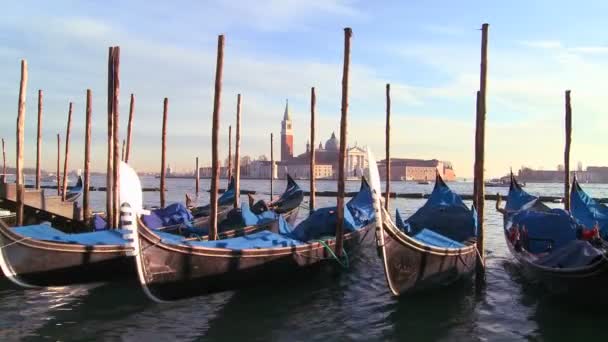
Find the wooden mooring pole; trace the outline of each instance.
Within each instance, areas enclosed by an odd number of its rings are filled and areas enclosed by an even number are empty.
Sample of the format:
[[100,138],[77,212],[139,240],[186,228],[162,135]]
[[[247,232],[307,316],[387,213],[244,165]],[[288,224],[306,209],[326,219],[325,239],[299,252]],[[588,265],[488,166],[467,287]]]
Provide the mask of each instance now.
[[62,195],[61,194],[61,174],[60,170],[61,152],[60,150],[61,144],[60,134],[58,132],[57,137],[57,154],[56,173],[57,193],[58,196]]
[[43,91],[38,89],[38,105],[37,128],[37,141],[36,164],[36,172],[35,187],[38,191],[40,189],[41,181],[41,169],[40,165],[41,161],[42,137],[42,125],[43,103]]
[[129,114],[127,130],[126,149],[124,153],[124,162],[127,163],[129,162],[131,149],[132,139],[132,127],[135,105],[135,99],[134,94],[130,94],[130,101]]
[[5,183],[6,181],[6,158],[5,141],[3,137],[2,140],[2,147],[3,165],[3,179]]
[[200,158],[196,157],[195,164],[195,170],[194,174],[195,180],[195,187],[196,195],[198,196],[200,189],[200,174],[199,159]]
[[220,124],[219,118],[220,112],[223,68],[224,48],[224,35],[218,35],[217,56],[215,77],[214,100],[212,126],[212,165],[210,202],[211,208],[210,215],[209,238],[211,240],[217,240],[218,224],[218,200],[219,176],[219,166],[218,143]]
[[390,84],[386,83],[386,117],[385,140],[386,155],[385,162],[386,160],[385,167],[386,174],[385,177],[386,187],[385,204],[385,208],[388,212],[389,208],[390,188],[391,165],[390,152],[390,121],[391,107],[390,88]]
[[167,126],[168,104],[168,98],[164,98],[163,107],[162,129],[161,138],[162,136],[161,151],[161,165],[160,188],[160,207],[163,208],[165,207],[165,202],[166,180],[166,132]]
[[227,178],[229,182],[232,176],[232,128],[230,124],[229,126],[229,134],[228,132],[229,140],[229,148],[228,157],[227,174]]
[[270,153],[271,157],[270,170],[270,202],[274,201],[273,200],[273,191],[274,171],[274,158],[273,145],[274,147],[273,138],[273,133],[271,133],[270,138]]
[[565,139],[564,162],[564,208],[566,211],[570,211],[570,205],[571,207],[570,198],[570,151],[571,147],[572,131],[572,120],[571,97],[571,91],[566,89],[565,94]]
[[119,112],[120,68],[120,47],[115,46],[113,50],[112,67],[113,79],[112,102],[112,109],[113,117],[112,121],[113,127],[113,176],[113,186],[112,191],[113,199],[112,203],[113,207],[113,227],[117,229],[120,225],[120,152],[119,148],[120,144],[119,123]]
[[234,208],[238,208],[240,203],[240,155],[241,133],[241,101],[242,99],[241,94],[237,94],[237,105],[236,122],[235,145],[234,169],[235,181],[235,193]]
[[90,172],[91,128],[92,106],[92,93],[90,89],[87,89],[86,94],[86,104],[85,139],[84,167],[83,194],[83,216],[84,222],[89,222],[90,218],[90,204],[89,200],[90,192]]
[[21,64],[21,75],[18,105],[18,111],[16,135],[17,140],[16,149],[16,202],[17,206],[16,211],[16,222],[17,226],[23,225],[24,219],[24,200],[23,167],[24,159],[23,155],[24,143],[24,131],[26,98],[27,84],[28,78],[27,61],[22,59]]
[[109,228],[113,228],[114,221],[113,190],[113,154],[114,153],[113,146],[113,135],[114,131],[113,127],[113,91],[114,87],[113,74],[113,53],[114,47],[109,47],[108,64],[107,114],[107,158],[106,181],[106,221]]
[[68,172],[69,156],[69,149],[70,137],[73,105],[70,101],[69,106],[67,124],[65,142],[64,164],[63,169],[62,192],[61,191],[62,201],[66,201],[67,189]]
[[477,248],[479,255],[476,270],[476,277],[478,284],[482,284],[485,277],[484,229],[484,218],[485,196],[484,184],[485,140],[485,124],[487,108],[486,107],[487,66],[488,30],[489,25],[485,22],[482,26],[481,58],[480,71],[479,108],[476,114],[476,124],[478,136],[476,137],[475,160],[475,180],[477,193],[476,196],[476,207],[478,218],[478,225]]
[[344,207],[345,185],[345,167],[346,157],[347,135],[348,96],[349,84],[350,52],[351,47],[352,29],[348,27],[344,29],[344,53],[342,87],[341,112],[340,129],[340,142],[338,176],[337,218],[336,233],[336,241],[335,252],[338,257],[342,256],[344,232]]
[[310,184],[309,207],[309,215],[314,211],[315,207],[316,185],[316,176],[315,171],[316,167],[315,152],[315,120],[316,100],[316,96],[315,87],[311,87],[311,107],[310,130],[310,169],[309,174]]

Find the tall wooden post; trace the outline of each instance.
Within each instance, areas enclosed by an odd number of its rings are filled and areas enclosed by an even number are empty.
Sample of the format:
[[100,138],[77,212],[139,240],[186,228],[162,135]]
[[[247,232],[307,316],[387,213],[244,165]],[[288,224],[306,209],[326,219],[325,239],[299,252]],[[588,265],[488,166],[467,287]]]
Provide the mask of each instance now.
[[35,187],[38,191],[40,189],[41,177],[41,170],[40,166],[41,158],[42,134],[42,124],[43,102],[43,91],[38,89],[38,106],[37,129],[37,141],[36,164],[36,172]]
[[114,131],[113,127],[113,91],[114,87],[113,74],[113,53],[114,47],[109,47],[108,64],[108,78],[107,101],[107,158],[106,181],[106,218],[108,227],[113,228],[114,221],[113,188],[113,153],[114,155],[113,135]]
[[348,27],[344,29],[344,58],[343,67],[342,90],[341,115],[340,128],[340,145],[339,156],[338,179],[337,217],[336,234],[336,241],[335,252],[338,257],[342,256],[343,244],[344,222],[344,206],[345,184],[345,168],[346,156],[347,134],[348,95],[350,56],[350,50],[352,34],[352,29]]
[[90,170],[91,128],[92,106],[92,94],[90,89],[87,89],[86,94],[86,111],[85,134],[85,144],[84,167],[83,195],[83,218],[86,223],[90,220],[90,205],[89,201],[90,189]]
[[316,164],[315,155],[315,118],[316,100],[316,96],[315,87],[311,87],[311,108],[310,131],[310,169],[309,174],[310,184],[309,207],[309,213],[314,212],[315,206],[316,185],[315,162]]
[[485,138],[486,102],[487,70],[488,23],[482,24],[482,41],[481,52],[480,75],[479,109],[477,113],[476,124],[478,136],[476,140],[475,167],[476,165],[475,180],[477,193],[476,200],[476,207],[478,218],[478,226],[477,247],[479,255],[479,259],[477,265],[477,281],[482,282],[484,278],[485,259],[484,252],[484,213],[485,201],[484,178]]
[[386,181],[385,208],[388,212],[389,208],[390,188],[391,169],[390,144],[390,121],[391,107],[390,88],[390,84],[386,84],[386,124],[385,139],[386,157],[385,161]]
[[566,90],[565,95],[565,140],[564,163],[564,208],[566,211],[570,211],[570,157],[572,123],[571,94],[571,90]]
[[241,94],[237,94],[237,104],[236,123],[235,146],[235,155],[234,162],[235,172],[234,170],[235,178],[235,193],[234,208],[238,208],[240,199],[240,155],[241,133]]
[[272,202],[273,198],[273,191],[274,171],[274,158],[273,145],[274,147],[273,140],[273,133],[271,133],[270,138],[270,153],[271,157],[270,170],[270,202]]
[[195,185],[196,195],[198,196],[200,188],[200,174],[199,159],[200,158],[196,157],[196,163],[195,161],[196,166],[194,174],[195,178]]
[[5,141],[3,137],[2,140],[2,147],[3,165],[3,179],[5,182],[6,176],[6,158]]
[[219,177],[218,140],[220,125],[219,117],[220,111],[223,68],[224,44],[224,35],[218,35],[217,56],[215,78],[214,101],[212,124],[212,164],[211,183],[210,204],[211,208],[210,215],[209,240],[217,240],[218,222],[218,197]]
[[67,189],[68,172],[69,156],[69,147],[70,137],[71,125],[73,105],[71,101],[69,104],[68,118],[67,122],[65,147],[64,160],[63,176],[62,189],[62,201],[66,201]]
[[57,154],[56,173],[57,193],[58,196],[62,195],[61,194],[61,176],[60,167],[61,153],[60,148],[61,144],[60,135],[58,132],[57,137]]
[[127,163],[129,162],[131,149],[132,139],[132,128],[133,118],[135,106],[135,99],[134,94],[130,94],[130,101],[129,114],[127,131],[126,150],[124,154],[124,162]]
[[232,174],[232,132],[231,125],[229,125],[229,149],[228,158],[227,173],[227,177],[229,181],[230,181]]
[[18,112],[16,134],[17,141],[16,148],[16,202],[17,206],[16,211],[16,224],[19,226],[23,225],[24,217],[24,196],[23,173],[23,162],[24,128],[25,118],[26,92],[28,77],[27,64],[27,60],[21,60],[21,75],[18,105]]
[[113,50],[112,67],[113,77],[112,75],[113,86],[112,97],[113,117],[112,121],[113,125],[113,173],[113,187],[112,191],[113,195],[113,199],[112,203],[113,207],[113,227],[117,229],[120,225],[120,156],[119,143],[120,145],[119,136],[119,101],[120,79],[119,66],[120,68],[120,47],[115,46]]
[[166,132],[167,126],[168,104],[168,98],[164,98],[163,109],[162,130],[161,161],[161,165],[160,188],[160,204],[161,208],[165,208],[165,202],[166,180]]

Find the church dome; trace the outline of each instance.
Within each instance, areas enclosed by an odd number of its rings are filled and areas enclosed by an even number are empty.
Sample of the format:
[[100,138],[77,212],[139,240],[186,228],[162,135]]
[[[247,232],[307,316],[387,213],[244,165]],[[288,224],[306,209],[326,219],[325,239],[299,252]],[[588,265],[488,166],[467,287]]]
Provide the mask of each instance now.
[[339,143],[335,135],[335,133],[332,133],[331,138],[326,141],[325,146],[325,150],[332,151],[338,151],[339,149]]

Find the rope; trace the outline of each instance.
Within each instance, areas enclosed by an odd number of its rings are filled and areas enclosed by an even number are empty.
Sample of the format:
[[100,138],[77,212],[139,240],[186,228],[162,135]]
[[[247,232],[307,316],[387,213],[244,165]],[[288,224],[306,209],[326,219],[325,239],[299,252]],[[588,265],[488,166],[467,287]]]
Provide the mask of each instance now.
[[318,242],[327,249],[334,260],[341,266],[346,269],[350,268],[349,267],[349,259],[345,249],[343,247],[342,251],[344,256],[344,262],[337,256],[329,245],[323,240],[315,240],[315,242]]
[[24,237],[24,238],[14,241],[3,246],[0,246],[0,249],[3,249],[4,248],[20,242],[28,239],[32,239],[32,237]]

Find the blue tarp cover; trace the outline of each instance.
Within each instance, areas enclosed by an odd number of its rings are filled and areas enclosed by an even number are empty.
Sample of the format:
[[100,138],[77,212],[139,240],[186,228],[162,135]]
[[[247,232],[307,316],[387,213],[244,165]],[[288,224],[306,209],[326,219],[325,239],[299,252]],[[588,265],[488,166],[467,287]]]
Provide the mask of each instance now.
[[571,212],[575,219],[587,229],[592,229],[596,224],[599,224],[601,237],[608,238],[608,207],[598,202],[586,194],[582,189],[576,180],[573,183],[573,188],[570,196],[571,200]]
[[412,237],[417,240],[422,242],[428,245],[439,247],[452,248],[461,248],[465,245],[461,243],[448,238],[429,229],[423,229]]
[[415,236],[424,229],[430,230],[450,240],[461,242],[477,235],[477,230],[475,212],[466,206],[459,195],[453,192],[443,181],[441,177],[437,176],[434,188],[426,203],[403,223],[403,227],[410,227],[411,231],[411,235]]
[[570,268],[583,267],[592,263],[596,260],[601,257],[603,253],[599,250],[591,245],[589,242],[580,240],[574,240],[567,243],[560,248],[555,250],[548,255],[536,261],[536,263],[543,266],[558,268]]
[[301,204],[304,195],[302,190],[292,178],[288,173],[287,178],[287,185],[286,189],[282,195],[273,203],[274,207],[274,211],[278,213],[284,213],[289,211],[297,207]]
[[266,248],[289,247],[300,245],[303,243],[294,239],[275,233],[268,231],[261,231],[244,236],[214,241],[190,241],[182,243],[191,246],[218,248],[225,248],[234,250]]
[[157,229],[163,227],[180,224],[190,227],[193,217],[188,209],[182,203],[174,203],[164,208],[156,209],[152,210],[150,215],[143,215],[142,219],[146,226],[152,229]]
[[70,234],[64,233],[50,226],[50,225],[41,224],[39,225],[31,225],[12,228],[14,232],[20,235],[40,240],[73,244],[92,245],[123,245],[127,242],[121,236],[126,232],[122,230],[106,230],[86,233]]
[[[561,209],[552,209],[548,211],[523,210],[516,213],[512,216],[511,221],[513,225],[518,225],[520,229],[525,226],[528,233],[529,246],[525,249],[532,253],[542,253],[547,251],[550,245],[554,251],[560,248],[572,241],[577,239],[577,235],[576,231],[579,226],[575,220],[565,211]],[[511,225],[510,229],[514,229]]]

